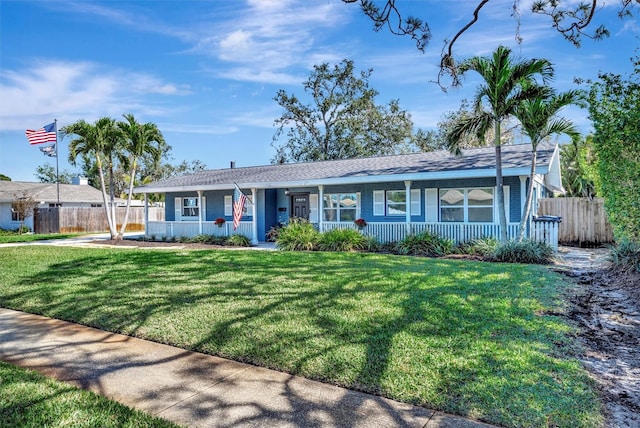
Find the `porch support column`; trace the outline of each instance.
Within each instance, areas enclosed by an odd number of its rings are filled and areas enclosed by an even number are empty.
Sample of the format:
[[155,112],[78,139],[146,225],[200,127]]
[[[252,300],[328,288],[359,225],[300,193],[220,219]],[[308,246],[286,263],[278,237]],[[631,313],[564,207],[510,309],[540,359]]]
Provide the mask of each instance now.
[[251,188],[252,200],[253,204],[252,205],[252,242],[251,240],[252,245],[258,245],[258,230],[257,207],[257,188]]
[[406,215],[406,231],[407,235],[411,234],[411,186],[412,182],[409,180],[404,181],[405,186],[406,198],[405,196],[406,203],[405,201],[406,207],[405,206]]
[[323,209],[324,189],[324,185],[319,185],[318,188],[319,189],[318,204],[317,211],[318,209],[318,228],[320,232],[323,232]]
[[198,189],[197,193],[198,199],[198,216],[199,234],[202,235],[203,233],[203,225],[202,220],[203,222],[202,215],[203,210],[202,203],[202,191]]
[[144,192],[144,220],[145,236],[147,237],[149,236],[148,231],[149,211],[148,198],[148,194]]

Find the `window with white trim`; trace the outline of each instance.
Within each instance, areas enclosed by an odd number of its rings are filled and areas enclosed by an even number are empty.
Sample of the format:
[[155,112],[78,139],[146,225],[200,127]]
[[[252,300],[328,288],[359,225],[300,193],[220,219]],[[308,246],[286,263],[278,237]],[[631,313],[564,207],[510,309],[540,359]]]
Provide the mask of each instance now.
[[[406,216],[406,190],[389,190],[385,191],[373,191],[373,197],[374,201],[373,214],[377,216]],[[411,189],[410,191],[411,215],[421,215],[421,189]]]
[[456,188],[454,189],[439,189],[440,217],[440,222],[493,222],[494,210],[494,188]]
[[331,222],[331,221],[344,222],[353,221],[358,218],[360,209],[360,198],[358,193],[346,193],[342,194],[324,194],[323,201],[323,220]]
[[199,217],[199,206],[197,197],[182,197],[181,216],[184,217]]

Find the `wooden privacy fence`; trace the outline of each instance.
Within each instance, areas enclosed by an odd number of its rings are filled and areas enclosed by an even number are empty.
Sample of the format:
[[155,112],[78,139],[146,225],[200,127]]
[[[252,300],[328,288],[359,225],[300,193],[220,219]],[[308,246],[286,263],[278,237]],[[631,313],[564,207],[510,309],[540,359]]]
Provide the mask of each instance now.
[[[104,207],[50,207],[36,209],[34,213],[34,233],[71,233],[94,232],[103,232],[109,230]],[[131,207],[129,214],[126,231],[144,231],[144,207]],[[164,220],[164,208],[158,207],[149,207],[149,221],[160,221]],[[125,211],[125,207],[116,207],[116,217],[119,230],[124,219]]]
[[558,239],[560,243],[582,246],[594,246],[615,241],[614,240],[612,227],[608,221],[604,207],[604,201],[601,197],[592,199],[571,197],[567,198],[544,198],[539,200],[537,216],[548,215],[562,217],[558,233]]

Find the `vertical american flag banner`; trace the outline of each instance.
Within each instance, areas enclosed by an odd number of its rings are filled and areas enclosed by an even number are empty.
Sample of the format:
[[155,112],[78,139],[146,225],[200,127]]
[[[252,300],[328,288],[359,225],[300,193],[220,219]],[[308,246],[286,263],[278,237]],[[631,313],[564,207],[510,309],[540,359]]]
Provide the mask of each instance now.
[[28,140],[29,144],[34,145],[48,143],[57,143],[56,121],[40,128],[36,130],[26,130],[25,134]]
[[247,198],[245,194],[244,194],[236,184],[234,192],[233,217],[233,229],[236,230],[240,222],[241,218],[243,214],[244,206],[246,202]]

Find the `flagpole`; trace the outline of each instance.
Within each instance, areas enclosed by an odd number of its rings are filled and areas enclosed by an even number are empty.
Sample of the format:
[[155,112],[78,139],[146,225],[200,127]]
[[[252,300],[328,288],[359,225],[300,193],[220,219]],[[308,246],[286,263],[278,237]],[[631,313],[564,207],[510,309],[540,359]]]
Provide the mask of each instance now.
[[57,119],[54,119],[54,126],[56,139],[55,146],[56,168],[56,176],[57,198],[57,206],[60,206],[60,194],[59,183],[60,185],[59,178],[59,169],[58,148],[58,138]]

